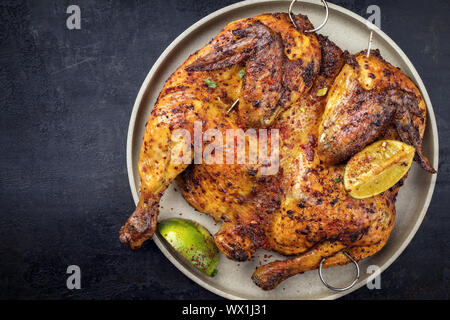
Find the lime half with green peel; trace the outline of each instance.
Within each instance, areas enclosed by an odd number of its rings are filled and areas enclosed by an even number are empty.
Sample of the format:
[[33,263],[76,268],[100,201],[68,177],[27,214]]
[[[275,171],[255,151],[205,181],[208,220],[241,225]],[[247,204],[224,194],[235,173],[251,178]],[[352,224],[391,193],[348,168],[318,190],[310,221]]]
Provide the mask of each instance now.
[[362,199],[374,196],[387,190],[393,186],[407,173],[411,166],[415,153],[415,148],[400,141],[394,140],[380,140],[368,146],[351,158],[346,165],[344,176],[344,185],[346,190],[352,198]]
[[173,248],[196,268],[209,276],[215,276],[219,259],[219,253],[214,241],[214,239],[207,229],[196,222],[184,219],[176,218],[161,221],[158,225],[158,231],[163,237]]

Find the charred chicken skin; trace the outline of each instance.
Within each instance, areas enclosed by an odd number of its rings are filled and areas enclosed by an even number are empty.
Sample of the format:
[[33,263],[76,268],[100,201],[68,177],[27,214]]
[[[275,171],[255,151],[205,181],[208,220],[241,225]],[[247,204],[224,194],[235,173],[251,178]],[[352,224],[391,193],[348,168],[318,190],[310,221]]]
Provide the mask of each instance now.
[[[354,56],[340,49],[325,37],[304,31],[313,27],[305,16],[296,16],[298,30],[293,27],[287,14],[267,14],[231,22],[206,46],[190,57],[167,81],[149,118],[140,157],[141,198],[135,211],[120,231],[120,240],[135,250],[155,232],[160,197],[169,184],[176,178],[184,197],[194,208],[224,222],[215,236],[216,245],[228,258],[239,261],[249,260],[258,248],[276,251],[290,258],[258,267],[252,277],[255,284],[265,290],[273,289],[282,281],[294,275],[317,268],[322,258],[327,257],[324,268],[349,263],[345,250],[357,261],[373,255],[385,245],[393,228],[395,219],[395,199],[403,180],[387,191],[366,199],[354,199],[347,194],[342,183],[345,165],[344,161],[373,141],[380,138],[400,139],[415,147],[418,161],[425,170],[435,172],[423,154],[421,144],[425,127],[426,107],[418,89],[402,72],[382,59],[378,52],[372,51],[368,59],[364,51]],[[171,132],[179,128],[187,129],[193,136],[193,122],[202,120],[203,130],[214,128],[224,132],[228,129],[264,128],[280,130],[279,169],[275,175],[260,175],[260,164],[181,164],[173,157],[185,155],[174,152],[183,142],[171,139]],[[212,89],[205,84],[204,79],[214,80],[218,87]],[[226,112],[236,98],[240,103],[233,112]],[[238,74],[243,67],[245,71],[243,80]]]
[[[165,189],[176,177],[189,166],[183,162],[184,140],[172,141],[172,133],[178,129],[186,129],[194,136],[194,121],[203,122],[203,132],[213,127],[222,130],[252,126],[254,124],[266,126],[272,122],[278,113],[297,101],[305,91],[309,89],[320,67],[320,45],[315,35],[303,33],[313,27],[305,16],[296,16],[298,29],[294,28],[286,14],[265,14],[255,17],[238,20],[230,23],[207,45],[189,58],[171,76],[166,82],[151,113],[147,123],[138,166],[141,179],[140,199],[136,209],[120,231],[120,240],[134,249],[139,248],[143,242],[151,238],[155,231],[159,212],[158,204]],[[240,98],[239,114],[226,112],[232,103]],[[208,87],[204,80],[214,80],[217,85],[216,89]],[[247,73],[243,81],[238,74],[243,67]],[[259,101],[255,95],[255,90],[263,93]],[[268,73],[266,64],[270,64],[272,67]],[[266,55],[260,54],[263,49]],[[275,61],[283,61],[282,65]],[[176,150],[182,150],[177,154]]]
[[424,170],[432,173],[436,172],[423,153],[421,144],[426,116],[426,109],[424,101],[418,89],[407,76],[398,69],[384,61],[379,52],[373,50],[368,58],[366,51],[350,57],[337,78],[328,95],[328,100],[319,132],[320,139],[318,153],[325,163],[334,164],[342,162],[382,135],[390,125],[394,125],[402,141],[416,148],[416,158]]

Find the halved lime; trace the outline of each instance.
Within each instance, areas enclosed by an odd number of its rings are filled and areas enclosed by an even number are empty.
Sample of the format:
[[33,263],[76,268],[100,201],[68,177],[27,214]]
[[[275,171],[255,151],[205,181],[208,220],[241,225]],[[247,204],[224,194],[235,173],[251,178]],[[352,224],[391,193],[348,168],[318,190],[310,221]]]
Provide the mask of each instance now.
[[195,267],[209,276],[214,276],[217,272],[217,268],[219,257],[219,253],[214,241],[214,239],[207,229],[196,222],[189,220],[177,218],[170,219],[161,221],[158,225],[158,231],[164,238],[175,250]]
[[400,141],[394,140],[380,140],[368,146],[351,158],[346,165],[344,176],[344,185],[347,192],[354,198],[361,199],[371,197],[381,193],[387,190],[396,184],[408,171],[412,163],[415,152],[415,148]]

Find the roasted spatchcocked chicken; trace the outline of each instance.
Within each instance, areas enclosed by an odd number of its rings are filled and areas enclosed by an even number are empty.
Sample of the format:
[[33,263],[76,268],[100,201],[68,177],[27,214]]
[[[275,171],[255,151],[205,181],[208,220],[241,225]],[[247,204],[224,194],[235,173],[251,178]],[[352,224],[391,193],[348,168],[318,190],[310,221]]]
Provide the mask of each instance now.
[[[342,183],[345,161],[374,140],[385,138],[401,140],[415,147],[417,160],[426,171],[435,172],[422,152],[421,143],[425,128],[426,107],[419,91],[407,76],[384,60],[377,51],[350,54],[340,49],[326,37],[307,32],[313,28],[306,16],[296,15],[296,29],[286,13],[262,15],[231,22],[208,44],[185,61],[166,82],[148,120],[140,157],[141,196],[137,208],[120,231],[120,240],[136,250],[155,233],[159,210],[158,205],[164,190],[176,178],[184,197],[194,208],[224,222],[215,236],[216,245],[228,258],[239,261],[249,260],[259,247],[289,256],[286,260],[272,262],[257,268],[252,278],[257,285],[266,290],[275,288],[283,279],[318,267],[322,258],[327,257],[325,268],[350,262],[342,250],[347,251],[357,261],[373,255],[385,245],[394,226],[395,214],[395,198],[404,179],[387,191],[366,199],[354,199],[347,194]],[[178,129],[186,129],[193,137],[195,121],[201,121],[203,132],[218,128],[224,135],[227,129],[267,128],[279,130],[279,153],[274,158],[279,169],[272,175],[260,174],[265,164],[244,163],[222,164],[207,162],[189,165],[178,159],[185,156],[183,144],[183,139],[173,139],[172,133]],[[237,98],[240,102],[230,113],[226,112]],[[213,81],[214,86],[209,86],[205,80]]]

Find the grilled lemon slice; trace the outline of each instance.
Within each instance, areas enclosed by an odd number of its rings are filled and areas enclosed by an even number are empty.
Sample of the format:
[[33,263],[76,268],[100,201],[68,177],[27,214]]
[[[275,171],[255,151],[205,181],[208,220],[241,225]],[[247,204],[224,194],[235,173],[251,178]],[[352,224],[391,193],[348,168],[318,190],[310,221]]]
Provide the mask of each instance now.
[[344,176],[344,183],[345,189],[353,198],[362,199],[377,195],[387,190],[393,186],[408,172],[415,154],[415,148],[402,142],[394,140],[380,140],[368,146],[351,158],[346,165]]
[[219,258],[219,254],[213,238],[207,229],[200,225],[196,222],[184,219],[174,218],[161,221],[158,225],[158,230],[167,242],[180,254],[196,268],[209,276],[214,276],[217,272],[217,267]]

